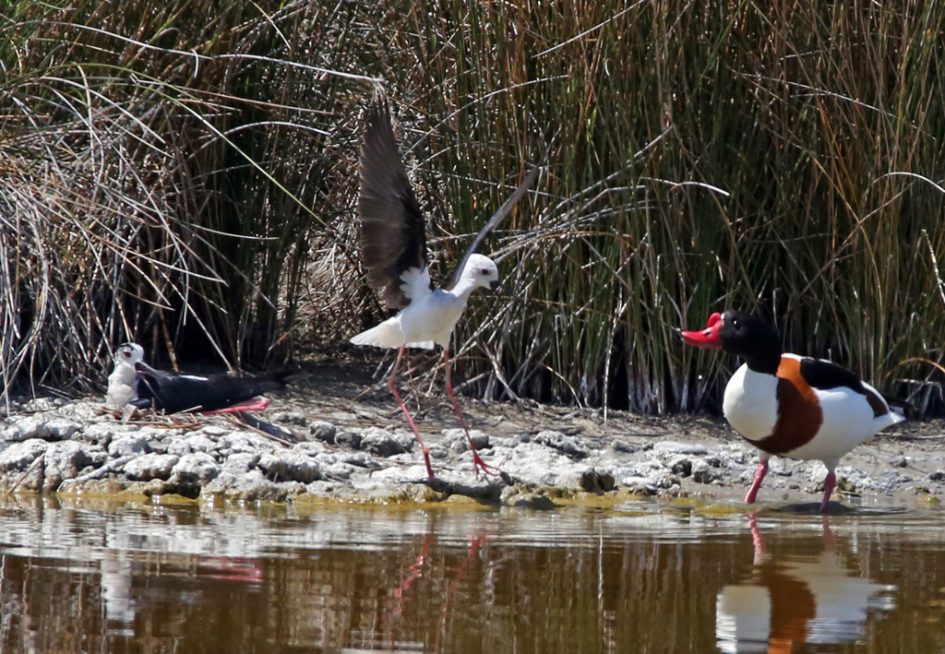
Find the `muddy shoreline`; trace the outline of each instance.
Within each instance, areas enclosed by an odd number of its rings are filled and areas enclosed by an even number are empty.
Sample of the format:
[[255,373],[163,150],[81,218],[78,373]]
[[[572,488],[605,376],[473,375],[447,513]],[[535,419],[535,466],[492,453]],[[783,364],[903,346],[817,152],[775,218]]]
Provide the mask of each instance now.
[[[273,395],[271,410],[257,416],[278,427],[277,438],[230,417],[136,415],[126,420],[106,410],[100,396],[74,400],[40,399],[14,403],[9,414],[0,418],[0,486],[4,491],[160,497],[180,496],[209,502],[328,501],[355,502],[454,502],[466,498],[485,503],[545,508],[584,500],[603,505],[636,496],[708,498],[739,511],[757,461],[757,453],[720,419],[684,416],[648,417],[613,411],[607,413],[526,403],[483,403],[463,397],[462,404],[483,458],[509,477],[475,479],[464,435],[444,395],[421,388],[404,388],[432,457],[439,483],[428,484],[420,450],[388,393],[363,366],[327,363],[309,367],[287,392]],[[863,504],[906,508],[936,506],[945,493],[945,421],[904,423],[885,431],[841,460],[837,511]],[[825,471],[821,463],[775,458],[759,497],[759,506],[788,502],[817,504]]]

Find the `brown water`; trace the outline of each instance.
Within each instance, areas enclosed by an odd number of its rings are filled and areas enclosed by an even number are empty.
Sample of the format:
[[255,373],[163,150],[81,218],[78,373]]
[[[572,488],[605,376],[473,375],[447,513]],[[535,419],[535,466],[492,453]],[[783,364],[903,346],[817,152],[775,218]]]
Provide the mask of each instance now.
[[94,504],[10,498],[0,501],[0,646],[3,652],[553,652],[945,652],[945,533],[939,512],[886,514],[874,511],[822,520],[817,516],[764,513],[754,518],[742,514],[716,515],[702,509],[652,503],[627,504],[608,511],[569,509],[550,512],[375,509],[330,509],[302,512],[291,508],[249,509]]

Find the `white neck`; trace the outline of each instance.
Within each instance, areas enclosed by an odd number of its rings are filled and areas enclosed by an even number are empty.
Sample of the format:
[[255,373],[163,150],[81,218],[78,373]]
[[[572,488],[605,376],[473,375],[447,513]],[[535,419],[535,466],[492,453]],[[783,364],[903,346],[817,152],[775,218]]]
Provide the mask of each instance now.
[[130,384],[134,380],[137,373],[134,366],[124,362],[118,362],[115,366],[108,378],[109,383]]
[[457,282],[449,291],[449,292],[465,301],[469,298],[470,294],[479,286],[472,277],[464,275]]
[[133,365],[124,362],[116,363],[114,370],[108,377],[108,386],[106,396],[106,404],[114,409],[120,409],[130,402],[136,399],[137,395],[134,383],[136,376],[136,371]]

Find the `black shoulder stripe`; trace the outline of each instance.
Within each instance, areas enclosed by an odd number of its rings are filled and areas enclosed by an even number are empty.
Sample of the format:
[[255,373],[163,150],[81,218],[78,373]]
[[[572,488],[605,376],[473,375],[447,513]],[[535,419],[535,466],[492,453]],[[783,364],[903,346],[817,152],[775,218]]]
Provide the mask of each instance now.
[[827,390],[842,387],[847,387],[860,394],[867,395],[867,390],[854,372],[826,360],[805,357],[801,359],[800,368],[804,380],[812,387],[819,390]]

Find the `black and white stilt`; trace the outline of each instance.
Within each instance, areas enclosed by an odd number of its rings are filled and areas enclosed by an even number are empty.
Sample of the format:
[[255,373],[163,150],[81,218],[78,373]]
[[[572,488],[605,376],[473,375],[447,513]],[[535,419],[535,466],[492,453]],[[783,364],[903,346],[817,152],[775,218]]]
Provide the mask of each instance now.
[[386,102],[379,102],[370,111],[360,157],[360,192],[358,210],[361,226],[361,251],[369,287],[382,290],[385,305],[399,313],[350,339],[352,344],[399,349],[388,383],[389,389],[403,412],[420,445],[429,478],[435,480],[428,449],[397,389],[396,378],[405,350],[409,347],[432,349],[437,345],[442,346],[445,371],[446,392],[464,430],[473,456],[474,473],[500,474],[483,461],[469,435],[468,426],[456,399],[451,379],[449,349],[451,333],[466,306],[471,293],[478,288],[495,289],[500,282],[497,264],[491,259],[475,252],[489,234],[507,215],[537,177],[539,169],[534,168],[477,235],[460,262],[448,288],[433,288],[431,284],[425,234],[425,222],[398,151]]

